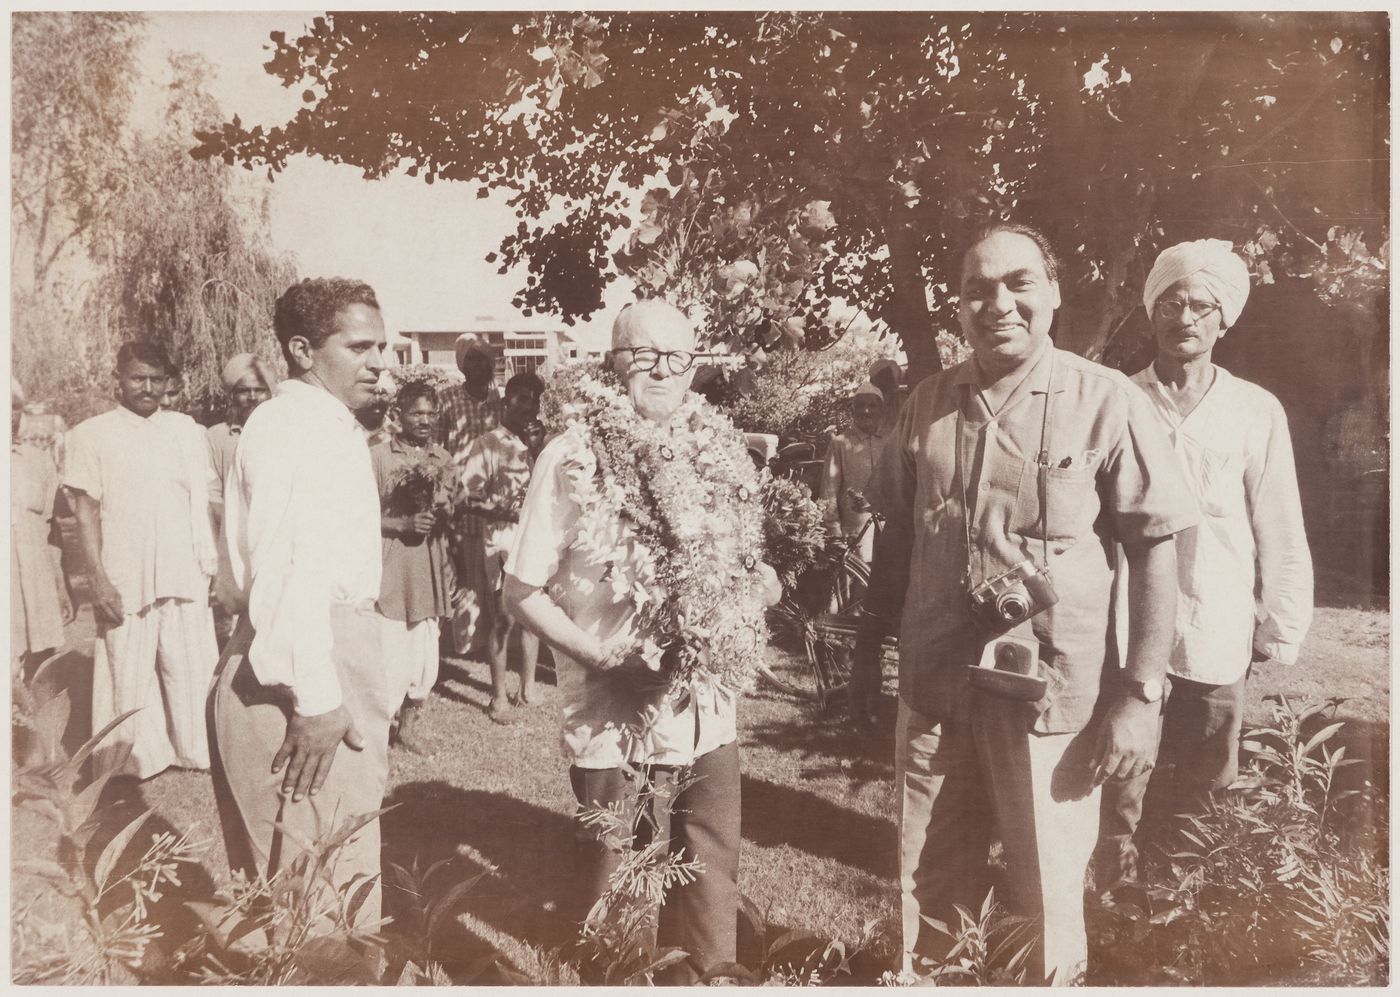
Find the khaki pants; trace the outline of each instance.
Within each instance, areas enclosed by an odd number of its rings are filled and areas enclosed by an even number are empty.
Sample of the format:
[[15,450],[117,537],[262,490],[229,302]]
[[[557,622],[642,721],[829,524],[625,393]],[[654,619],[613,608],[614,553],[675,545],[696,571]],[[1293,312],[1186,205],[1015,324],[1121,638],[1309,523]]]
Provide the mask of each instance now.
[[120,714],[132,709],[139,711],[115,728],[96,751],[96,767],[102,773],[117,766],[123,744],[131,746],[131,754],[118,773],[147,779],[173,766],[207,770],[209,762],[205,707],[218,654],[211,611],[207,603],[172,598],[159,600],[136,613],[126,614],[120,627],[100,627],[94,649],[91,727],[95,733]]
[[[292,861],[300,851],[294,837],[322,838],[348,818],[377,810],[382,804],[388,773],[388,739],[391,719],[399,704],[393,701],[395,679],[384,666],[380,652],[380,619],[372,606],[335,605],[332,609],[333,653],[345,704],[366,744],[362,752],[340,745],[321,791],[296,803],[280,792],[282,776],[271,774],[272,759],[284,741],[292,705],[285,689],[260,685],[246,657],[254,634],[244,615],[223,655],[211,703],[216,797],[231,865],[251,876],[272,875]],[[377,818],[358,831],[340,851],[331,876],[338,889],[358,876],[377,877],[380,871],[380,830]],[[377,885],[357,917],[358,924],[371,925],[380,917],[380,890]],[[273,825],[281,824],[291,833],[285,834]]]
[[990,842],[999,835],[1010,883],[1010,896],[998,898],[1011,912],[1040,920],[1037,953],[1044,978],[1061,985],[1080,982],[1088,960],[1083,905],[1084,876],[1098,834],[1099,790],[1091,787],[1087,763],[1093,748],[1094,731],[1041,735],[1029,730],[1025,705],[978,694],[968,720],[936,723],[900,701],[896,737],[896,784],[900,792],[900,876],[905,970],[914,968],[917,957],[941,957],[950,946],[947,939],[922,922],[922,916],[939,920],[956,932],[959,920],[952,904],[961,904],[976,915],[990,885],[987,859]]

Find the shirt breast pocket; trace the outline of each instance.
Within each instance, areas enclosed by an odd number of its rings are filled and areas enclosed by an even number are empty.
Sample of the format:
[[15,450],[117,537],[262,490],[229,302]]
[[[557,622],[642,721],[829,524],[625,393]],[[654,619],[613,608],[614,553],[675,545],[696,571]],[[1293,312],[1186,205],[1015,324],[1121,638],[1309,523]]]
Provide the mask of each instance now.
[[1227,515],[1231,500],[1231,477],[1228,457],[1206,449],[1202,454],[1199,496],[1202,511],[1207,515],[1214,517],[1223,517]]
[[1023,466],[1015,507],[1010,527],[1011,531],[1026,537],[1051,541],[1073,541],[1091,529],[1099,510],[1093,469],[1044,467],[1028,461]]

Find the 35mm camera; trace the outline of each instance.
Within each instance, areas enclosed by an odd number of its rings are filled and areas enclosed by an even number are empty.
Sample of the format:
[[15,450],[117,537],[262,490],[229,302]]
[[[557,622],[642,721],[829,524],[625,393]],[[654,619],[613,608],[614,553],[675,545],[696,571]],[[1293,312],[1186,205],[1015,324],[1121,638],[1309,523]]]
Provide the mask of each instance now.
[[994,633],[1003,633],[1055,604],[1058,599],[1047,566],[1037,567],[1032,560],[1026,559],[999,576],[984,581],[969,590],[968,596],[973,617],[985,628]]

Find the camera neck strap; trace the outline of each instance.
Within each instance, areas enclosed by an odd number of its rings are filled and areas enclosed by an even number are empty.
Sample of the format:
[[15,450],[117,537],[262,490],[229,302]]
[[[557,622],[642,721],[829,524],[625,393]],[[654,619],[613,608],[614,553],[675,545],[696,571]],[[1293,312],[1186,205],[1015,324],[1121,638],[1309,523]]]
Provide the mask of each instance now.
[[[1048,541],[1048,469],[1050,458],[1049,442],[1053,401],[1053,377],[1055,366],[1054,348],[1052,344],[1046,347],[1051,352],[1048,358],[1038,452],[1035,459],[1037,474],[1037,495],[1039,502],[1042,553],[1041,568],[1047,567],[1049,562]],[[972,580],[973,542],[971,525],[973,508],[969,500],[966,470],[964,466],[962,442],[966,421],[962,406],[958,405],[956,422],[955,468],[960,495],[963,505],[963,519],[966,547],[965,584]],[[992,413],[991,424],[996,425],[999,413]],[[986,453],[982,460],[985,468]]]

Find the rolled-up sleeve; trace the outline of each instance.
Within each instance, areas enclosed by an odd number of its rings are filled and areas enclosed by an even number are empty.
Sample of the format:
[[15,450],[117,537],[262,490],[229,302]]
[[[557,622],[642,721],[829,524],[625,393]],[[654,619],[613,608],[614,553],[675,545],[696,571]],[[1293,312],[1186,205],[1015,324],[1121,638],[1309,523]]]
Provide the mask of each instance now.
[[1121,432],[1102,463],[1099,478],[1101,496],[1105,510],[1111,519],[1115,539],[1125,544],[1168,537],[1197,524],[1199,516],[1197,504],[1164,432],[1150,410],[1142,392],[1125,383],[1122,397],[1126,412]]
[[561,436],[546,446],[536,460],[530,484],[521,508],[515,539],[505,564],[505,572],[528,586],[540,588],[546,587],[559,569],[563,553],[570,541],[579,517],[578,505],[570,496],[569,475],[593,473],[572,450],[570,437]]
[[1273,398],[1263,439],[1249,448],[1244,477],[1246,495],[1257,553],[1260,580],[1254,648],[1270,658],[1285,664],[1293,664],[1312,620],[1314,585],[1312,562],[1306,536],[1291,440],[1283,407]]

